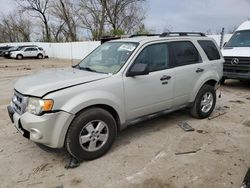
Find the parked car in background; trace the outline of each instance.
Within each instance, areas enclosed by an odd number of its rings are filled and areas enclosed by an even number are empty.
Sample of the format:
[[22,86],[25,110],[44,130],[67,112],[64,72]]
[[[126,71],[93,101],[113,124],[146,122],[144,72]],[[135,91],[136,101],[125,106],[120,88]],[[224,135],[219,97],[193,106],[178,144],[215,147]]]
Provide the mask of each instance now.
[[[157,36],[149,36],[135,37],[106,42],[100,46],[78,64],[71,68],[54,70],[50,72],[42,73],[22,78],[15,83],[12,100],[8,110],[11,120],[22,135],[35,142],[53,148],[59,148],[66,147],[69,153],[78,159],[92,160],[105,154],[111,147],[119,130],[124,129],[133,122],[157,115],[171,112],[188,107],[192,116],[202,119],[207,117],[213,112],[216,102],[216,92],[223,73],[223,64],[224,60],[214,40],[201,33],[164,33]],[[22,51],[13,53],[10,57],[19,58],[24,57],[27,50],[32,48],[26,48]],[[32,56],[39,56],[38,47]]]
[[5,51],[4,52],[4,57],[6,58],[10,58],[10,53],[16,51],[20,51],[22,48],[27,47],[38,47],[35,45],[23,45],[21,46],[16,46],[9,49]]
[[227,79],[249,80],[250,80],[250,20],[243,22],[239,27],[238,27],[229,41],[227,42],[222,50],[222,53],[224,57],[225,61],[224,66],[224,71],[223,76],[222,83]]
[[39,47],[25,47],[21,48],[21,49],[17,51],[13,51],[10,53],[10,57],[12,58],[19,59],[19,60],[25,58],[29,58],[33,57],[33,58],[35,57],[39,59],[45,58],[46,57],[45,50],[44,52],[43,48]]
[[11,46],[1,46],[0,49],[0,56],[3,56],[3,52],[13,47]]

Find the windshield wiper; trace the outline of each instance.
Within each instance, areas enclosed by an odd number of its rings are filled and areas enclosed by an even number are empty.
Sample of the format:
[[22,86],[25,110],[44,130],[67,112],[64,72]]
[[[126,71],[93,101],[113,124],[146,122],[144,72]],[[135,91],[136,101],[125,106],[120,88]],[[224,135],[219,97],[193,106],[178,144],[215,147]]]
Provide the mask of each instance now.
[[100,73],[104,74],[108,74],[109,73],[101,72],[97,71],[88,67],[81,67],[78,65],[73,66],[71,67],[74,68],[81,70],[84,70],[92,72]]

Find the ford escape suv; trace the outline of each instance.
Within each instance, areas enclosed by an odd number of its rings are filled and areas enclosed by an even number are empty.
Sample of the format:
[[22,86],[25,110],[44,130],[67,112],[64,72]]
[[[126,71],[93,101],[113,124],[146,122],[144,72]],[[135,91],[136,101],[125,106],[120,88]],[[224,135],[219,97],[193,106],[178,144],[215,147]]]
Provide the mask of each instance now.
[[60,148],[65,147],[70,154],[80,160],[90,160],[100,157],[108,151],[115,139],[118,131],[125,128],[133,122],[153,114],[168,113],[186,107],[190,108],[191,115],[197,118],[207,118],[212,112],[216,103],[216,92],[223,73],[223,59],[214,40],[201,33],[165,33],[155,36],[142,36],[110,41],[103,44],[96,49],[78,64],[70,68],[55,70],[21,78],[14,85],[14,95],[8,108],[9,115],[17,130],[28,139],[51,148]]

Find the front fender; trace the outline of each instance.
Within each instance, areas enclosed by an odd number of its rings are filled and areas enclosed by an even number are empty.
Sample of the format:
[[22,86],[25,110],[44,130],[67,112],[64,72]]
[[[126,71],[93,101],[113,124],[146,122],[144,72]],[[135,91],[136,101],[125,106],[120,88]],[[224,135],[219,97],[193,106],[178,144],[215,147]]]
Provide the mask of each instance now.
[[107,105],[113,108],[117,113],[120,119],[120,123],[123,124],[125,121],[124,112],[124,108],[121,108],[124,106],[124,102],[119,98],[113,94],[109,92],[105,91],[87,91],[83,93],[81,93],[73,97],[64,104],[60,109],[67,112],[74,114],[78,113],[81,110],[94,105]]

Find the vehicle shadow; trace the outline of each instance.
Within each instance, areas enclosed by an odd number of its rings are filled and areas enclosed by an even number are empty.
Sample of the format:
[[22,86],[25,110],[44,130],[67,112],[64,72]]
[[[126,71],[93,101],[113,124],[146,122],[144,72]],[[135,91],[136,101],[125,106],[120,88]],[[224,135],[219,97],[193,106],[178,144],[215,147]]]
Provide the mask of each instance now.
[[230,80],[226,80],[224,86],[223,84],[223,88],[237,89],[241,90],[250,91],[250,80],[248,81],[243,81],[228,79]]
[[114,144],[112,147],[110,152],[114,152],[116,150],[121,147],[123,147],[131,143],[132,141],[140,139],[140,138],[156,132],[160,132],[161,130],[170,128],[175,125],[182,121],[187,121],[191,118],[189,114],[189,110],[187,109],[182,109],[168,114],[162,115],[145,120],[141,122],[130,125],[125,129],[119,132]]

